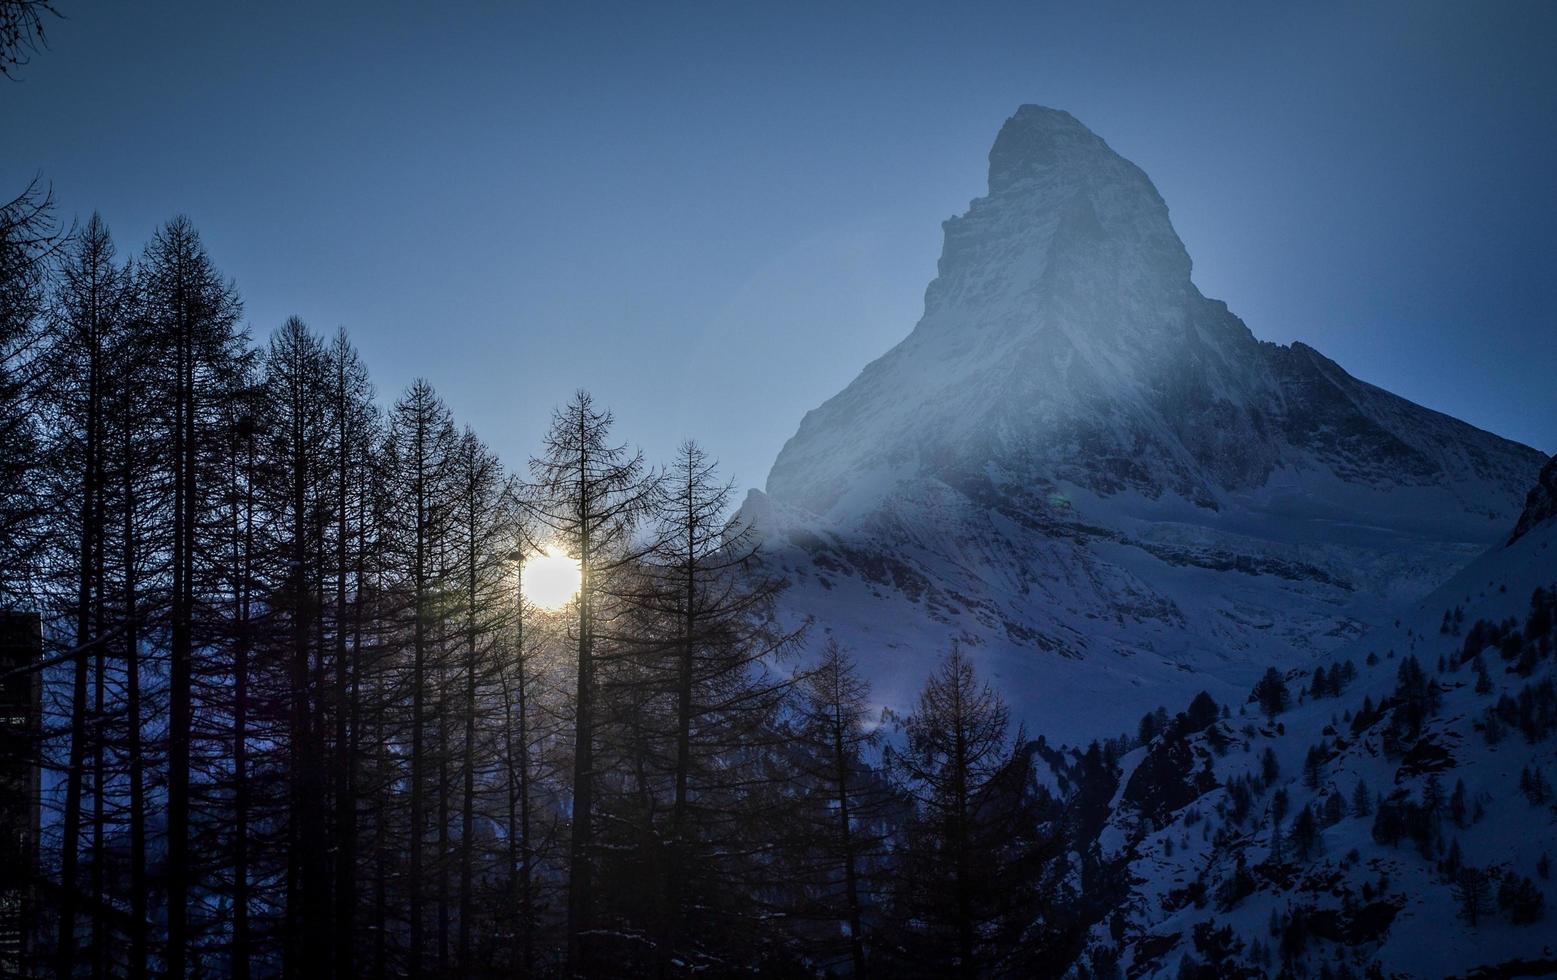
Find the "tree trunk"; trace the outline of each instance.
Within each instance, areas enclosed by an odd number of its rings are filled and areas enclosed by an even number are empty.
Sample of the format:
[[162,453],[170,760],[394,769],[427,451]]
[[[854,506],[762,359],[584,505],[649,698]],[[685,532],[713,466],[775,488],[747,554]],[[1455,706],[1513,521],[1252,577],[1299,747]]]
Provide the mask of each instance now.
[[[73,641],[77,649],[74,666],[71,705],[71,733],[61,849],[61,897],[56,969],[62,978],[73,973],[79,885],[78,874],[86,731],[88,656],[87,646],[92,636],[94,561],[98,554],[96,536],[98,480],[98,360],[95,341],[96,323],[88,324],[89,363],[84,424],[84,456],[81,474],[82,493],[79,513],[76,623]],[[102,677],[102,653],[97,652],[96,730],[94,757],[94,816],[93,891],[100,900],[102,763],[101,747]],[[93,938],[100,939],[98,906],[94,903]],[[88,316],[95,319],[94,303],[89,304]]]
[[846,906],[850,931],[850,946],[854,980],[862,980],[866,977],[856,862],[850,820],[848,770],[844,723],[841,712],[842,706],[835,697],[833,727],[835,765],[839,811],[839,843],[844,860]]
[[534,908],[532,874],[533,854],[531,828],[528,709],[527,700],[528,690],[523,628],[523,601],[521,593],[517,637],[519,651],[516,658],[519,670],[518,707],[519,778],[518,783],[521,845],[520,860],[521,960],[524,977],[531,977],[534,973]]
[[696,561],[694,500],[689,476],[686,499],[688,545],[684,573],[682,640],[679,646],[677,686],[676,751],[666,934],[661,949],[660,971],[662,976],[669,976],[676,947],[680,941],[684,917],[685,889],[684,881],[687,863],[686,819],[688,802],[694,670],[696,614]]
[[250,973],[251,942],[249,913],[250,897],[249,824],[250,812],[248,758],[249,661],[252,638],[250,593],[253,573],[255,446],[252,434],[246,441],[245,476],[245,496],[241,521],[242,540],[240,547],[237,620],[237,640],[234,658],[233,723],[233,770],[234,790],[233,944],[231,963],[233,980],[248,980]]
[[968,846],[969,793],[968,778],[968,748],[966,736],[966,721],[962,707],[962,696],[960,682],[954,692],[956,706],[953,775],[954,822],[952,840],[955,864],[955,895],[957,914],[959,961],[959,975],[971,979],[975,974],[973,959],[974,949],[974,932]]
[[126,666],[127,760],[130,788],[129,817],[130,877],[130,950],[129,973],[131,980],[144,980],[148,973],[148,889],[146,866],[145,798],[142,747],[142,712],[140,678],[139,624],[134,481],[134,442],[129,390],[126,385],[122,413],[122,487],[124,514],[122,533],[124,592],[123,604]]
[[426,578],[427,514],[425,476],[426,460],[425,434],[419,430],[416,436],[416,535],[413,577],[414,583],[414,617],[412,695],[412,730],[410,804],[410,918],[409,973],[413,979],[421,975],[424,945],[423,926],[423,877],[422,840],[424,829],[424,810],[423,789],[425,760],[424,747],[425,703],[424,680],[426,661],[426,619],[427,615]]
[[310,922],[314,887],[310,813],[324,803],[313,794],[313,758],[309,696],[310,649],[309,590],[306,570],[309,566],[306,481],[308,474],[305,451],[307,435],[302,424],[300,398],[301,378],[294,377],[288,393],[290,424],[287,435],[291,456],[288,477],[291,493],[290,507],[288,592],[291,605],[289,667],[289,786],[290,792],[286,910],[286,939],[285,974],[292,977],[305,975],[321,951],[308,942],[316,926]]
[[[82,780],[85,750],[85,714],[87,697],[88,651],[80,648],[74,658],[71,721],[71,741],[67,773],[66,796],[61,845],[61,898],[59,914],[59,932],[56,954],[56,972],[62,979],[74,973],[74,956],[78,941],[76,935],[76,912],[78,904],[78,861],[81,813]],[[80,628],[76,635],[78,648],[86,636],[84,603],[80,608]]]
[[[352,661],[348,680],[345,633],[338,622],[336,680],[338,695],[346,701],[344,708],[338,708],[337,729],[337,815],[335,956],[337,975],[344,977],[356,976],[354,935],[356,900],[357,798],[356,771],[360,725],[360,663],[363,622],[363,561],[366,488],[361,488],[358,505],[358,546],[354,574],[355,590],[352,601]],[[336,598],[338,618],[344,616],[346,597],[345,579],[347,564],[347,453],[344,447],[347,433],[343,422],[339,435],[342,445],[337,503],[341,514],[337,560],[340,574]]]
[[590,928],[592,904],[591,875],[593,784],[593,685],[591,599],[591,526],[586,441],[581,430],[579,461],[579,528],[580,559],[579,621],[573,781],[572,832],[570,838],[570,872],[568,906],[568,940],[567,963],[569,972],[589,974],[589,966],[584,935]]
[[175,467],[173,585],[170,646],[167,817],[167,971],[172,980],[181,980],[187,975],[188,943],[189,840],[191,703],[193,555],[196,481],[194,436],[193,343],[181,274],[176,304],[177,332],[174,463]]
[[519,911],[519,960],[521,977],[530,977],[533,973],[533,918],[530,864],[530,834],[527,702],[527,679],[524,640],[524,604],[522,586],[522,562],[520,562],[516,587],[516,645],[513,660],[517,674],[516,688],[510,688],[506,671],[498,670],[503,692],[506,765],[508,777],[507,840],[510,901],[516,903]]
[[[105,751],[107,736],[106,669],[107,651],[100,641],[94,654],[93,703],[93,794],[91,895],[93,903],[92,926],[92,959],[94,976],[106,976],[109,941],[105,913],[109,898],[105,885],[106,858],[105,843],[105,809],[107,790]],[[90,572],[93,583],[93,637],[102,638],[106,630],[104,584],[104,542],[106,522],[103,501],[104,496],[100,426],[98,383],[94,376],[89,426],[92,448],[88,470],[95,500],[92,510],[92,558]],[[93,375],[97,374],[97,355],[93,354]]]
[[467,492],[467,515],[469,522],[466,553],[467,571],[467,603],[463,767],[463,802],[461,828],[459,929],[458,950],[460,975],[465,978],[471,975],[473,902],[473,848],[475,793],[475,755],[477,692],[477,628],[476,609],[479,598],[477,588],[477,503],[473,480]]

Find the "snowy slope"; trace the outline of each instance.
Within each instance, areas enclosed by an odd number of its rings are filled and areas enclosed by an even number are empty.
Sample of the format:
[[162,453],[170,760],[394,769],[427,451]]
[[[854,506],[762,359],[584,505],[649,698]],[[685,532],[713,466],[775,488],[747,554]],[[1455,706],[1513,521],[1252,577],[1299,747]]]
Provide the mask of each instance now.
[[[1186,955],[1215,976],[1275,974],[1286,962],[1300,975],[1361,975],[1375,963],[1384,975],[1417,977],[1542,975],[1557,971],[1557,908],[1528,923],[1498,902],[1504,875],[1528,878],[1547,907],[1557,900],[1557,884],[1538,870],[1557,857],[1557,798],[1524,792],[1528,772],[1557,780],[1557,520],[1557,464],[1551,462],[1523,514],[1517,539],[1495,546],[1388,626],[1326,659],[1355,664],[1358,673],[1338,695],[1311,696],[1268,721],[1253,703],[1233,702],[1230,715],[1201,734],[1160,737],[1124,755],[1099,791],[1109,793],[1108,813],[1096,833],[1072,842],[1076,878],[1090,868],[1092,929],[1079,967],[1134,976],[1178,973]],[[1439,700],[1417,732],[1395,728],[1404,709],[1399,675],[1408,656],[1420,663]],[[1322,813],[1330,794],[1340,794],[1346,804],[1338,822],[1321,826],[1311,854],[1301,856],[1291,834],[1296,816],[1307,805]],[[1474,925],[1465,917],[1457,866],[1482,870],[1490,883],[1487,910]],[[1416,830],[1391,843],[1380,829],[1380,803],[1418,813]],[[1282,847],[1273,859],[1273,801],[1279,791],[1287,795]],[[1294,698],[1313,685],[1311,668],[1285,673]],[[1317,746],[1324,760],[1316,780],[1304,779],[1304,762]],[[1421,816],[1434,779],[1442,802],[1435,817]],[[1273,753],[1280,773],[1268,783],[1262,773],[1265,752]],[[1359,815],[1353,803],[1360,781],[1372,812]],[[1206,943],[1212,931],[1229,927],[1228,942]],[[1452,800],[1462,784],[1463,811]]]
[[740,515],[762,535],[770,562],[792,582],[786,608],[853,646],[887,705],[903,707],[951,638],[965,641],[1031,728],[1064,740],[1119,731],[1148,708],[1206,687],[1219,697],[1246,689],[1267,665],[1303,663],[1387,619],[1387,609],[1430,590],[1508,530],[1542,461],[1540,454],[1362,383],[1309,347],[1260,343],[1225,305],[1200,295],[1164,203],[1146,176],[1065,112],[1025,105],[1004,125],[990,154],[989,193],[945,225],[945,248],[920,321],[910,335],[804,420],[775,463],[764,493],[753,491]]

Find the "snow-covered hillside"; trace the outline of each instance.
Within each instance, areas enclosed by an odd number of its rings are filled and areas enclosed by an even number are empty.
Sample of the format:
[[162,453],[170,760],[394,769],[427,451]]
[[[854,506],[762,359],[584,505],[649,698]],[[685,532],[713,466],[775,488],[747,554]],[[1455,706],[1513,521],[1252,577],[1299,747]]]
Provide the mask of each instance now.
[[1238,699],[1213,723],[1181,716],[1139,748],[1079,776],[1081,753],[1047,751],[1054,772],[1073,775],[1055,824],[1079,829],[1071,839],[1072,882],[1091,922],[1081,973],[1226,977],[1273,975],[1289,965],[1297,975],[1510,976],[1557,973],[1557,938],[1548,908],[1557,897],[1551,867],[1557,852],[1557,550],[1557,459],[1530,498],[1514,541],[1494,547],[1392,623],[1313,666],[1282,672],[1289,705],[1270,713],[1255,700]]
[[785,608],[852,646],[885,704],[903,708],[951,639],[961,639],[1033,731],[1068,741],[1118,731],[1148,708],[1206,688],[1220,700],[1245,691],[1266,666],[1307,663],[1388,620],[1390,608],[1430,591],[1510,528],[1543,460],[1539,453],[1418,406],[1351,377],[1312,348],[1261,343],[1222,303],[1203,297],[1190,281],[1191,264],[1148,177],[1065,112],[1025,105],[1004,125],[990,154],[989,193],[945,225],[945,247],[921,320],[907,338],[804,420],[740,515],[762,535],[769,562],[791,582]]

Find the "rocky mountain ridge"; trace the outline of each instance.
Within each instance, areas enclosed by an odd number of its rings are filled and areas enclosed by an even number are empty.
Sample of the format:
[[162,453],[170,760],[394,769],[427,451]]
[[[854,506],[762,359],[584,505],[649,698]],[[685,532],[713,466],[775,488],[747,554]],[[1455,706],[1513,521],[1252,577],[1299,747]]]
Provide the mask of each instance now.
[[1223,304],[1200,295],[1164,202],[1145,174],[1065,112],[1025,105],[1003,127],[990,154],[989,191],[945,226],[945,248],[920,321],[908,337],[807,417],[776,460],[764,493],[752,492],[738,519],[761,536],[769,563],[792,582],[785,608],[853,646],[887,706],[902,707],[951,639],[965,642],[1033,730],[1074,739],[1119,730],[1147,707],[1203,687],[1222,697],[1246,688],[1268,665],[1303,663],[1388,620],[1392,607],[1427,593],[1508,530],[1544,460],[1541,454],[1358,381],[1311,347],[1261,342]]

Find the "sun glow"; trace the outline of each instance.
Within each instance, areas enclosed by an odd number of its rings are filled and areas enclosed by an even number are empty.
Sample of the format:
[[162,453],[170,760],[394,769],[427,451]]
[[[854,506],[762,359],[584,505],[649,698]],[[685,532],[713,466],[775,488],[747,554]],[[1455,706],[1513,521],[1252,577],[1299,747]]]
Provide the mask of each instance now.
[[578,561],[560,550],[548,548],[544,554],[526,561],[523,568],[522,589],[525,599],[536,606],[548,610],[557,610],[565,606],[576,596],[581,584],[581,573]]

